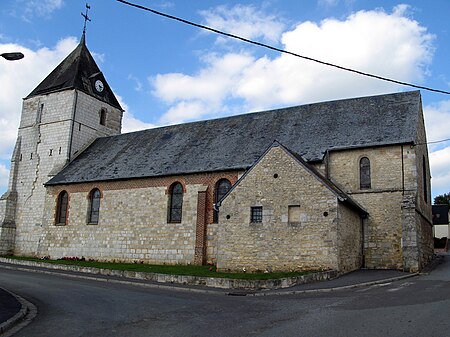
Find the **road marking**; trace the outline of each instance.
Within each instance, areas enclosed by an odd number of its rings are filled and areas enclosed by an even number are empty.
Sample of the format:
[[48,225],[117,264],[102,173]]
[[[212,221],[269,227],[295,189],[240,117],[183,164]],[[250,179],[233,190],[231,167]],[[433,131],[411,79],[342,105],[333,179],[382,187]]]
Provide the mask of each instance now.
[[386,290],[389,292],[392,292],[400,290],[411,285],[416,284],[413,282],[405,282],[401,284],[398,287]]
[[363,292],[371,290],[377,288],[388,286],[392,284],[392,283],[389,282],[389,283],[378,284],[374,285],[371,286],[357,291],[358,292]]

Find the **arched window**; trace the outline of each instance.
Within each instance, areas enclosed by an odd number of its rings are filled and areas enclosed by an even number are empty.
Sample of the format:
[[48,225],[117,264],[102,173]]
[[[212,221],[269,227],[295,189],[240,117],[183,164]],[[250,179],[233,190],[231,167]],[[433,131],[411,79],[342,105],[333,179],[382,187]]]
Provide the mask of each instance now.
[[63,191],[59,193],[57,201],[57,206],[56,213],[55,224],[60,225],[67,225],[68,213],[68,193],[65,191]]
[[425,156],[423,156],[423,169],[422,167],[423,173],[423,186],[424,200],[426,204],[428,201],[428,193],[427,176],[427,169]]
[[89,204],[88,223],[91,224],[98,224],[99,220],[99,214],[100,204],[101,194],[99,190],[98,189],[94,189],[90,192],[89,197]]
[[[229,180],[225,179],[220,179],[216,184],[215,188],[214,197],[214,202],[215,204],[222,199],[225,195],[230,189],[231,188],[231,184]],[[213,217],[213,222],[216,223],[218,222],[218,211],[214,210]]]
[[367,157],[363,157],[360,161],[360,189],[370,189],[371,187],[371,178],[370,165],[370,161]]
[[106,114],[107,112],[105,108],[102,108],[100,111],[100,124],[102,125],[106,125]]
[[183,187],[181,183],[177,182],[172,185],[170,189],[169,201],[168,208],[168,223],[181,223],[182,219],[182,215],[183,193]]

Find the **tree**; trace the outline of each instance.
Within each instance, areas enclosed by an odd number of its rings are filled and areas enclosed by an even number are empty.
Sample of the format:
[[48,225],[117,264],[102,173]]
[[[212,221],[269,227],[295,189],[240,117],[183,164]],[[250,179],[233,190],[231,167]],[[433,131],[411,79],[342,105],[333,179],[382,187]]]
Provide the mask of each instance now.
[[446,204],[450,205],[450,192],[448,193],[444,193],[443,195],[439,195],[434,198],[434,204]]

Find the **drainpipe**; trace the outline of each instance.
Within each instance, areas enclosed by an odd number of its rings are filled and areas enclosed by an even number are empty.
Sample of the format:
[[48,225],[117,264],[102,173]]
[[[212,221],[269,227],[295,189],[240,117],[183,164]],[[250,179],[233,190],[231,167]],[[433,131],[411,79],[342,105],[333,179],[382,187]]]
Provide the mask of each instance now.
[[401,157],[402,173],[402,195],[404,195],[405,189],[405,182],[404,165],[404,148],[402,144],[401,146]]
[[364,222],[365,216],[361,216],[360,220],[361,224],[361,237],[362,235],[361,242],[361,253],[362,255],[361,268],[364,268],[365,266],[365,253],[364,249],[365,239]]

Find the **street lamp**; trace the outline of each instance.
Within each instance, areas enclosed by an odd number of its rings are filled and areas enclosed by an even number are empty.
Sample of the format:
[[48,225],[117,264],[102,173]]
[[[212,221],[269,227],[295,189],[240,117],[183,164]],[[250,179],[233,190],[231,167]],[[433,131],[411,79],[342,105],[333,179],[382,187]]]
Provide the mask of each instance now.
[[11,52],[9,53],[4,53],[0,54],[1,57],[5,58],[5,59],[10,61],[22,59],[24,56],[24,54],[20,52]]

